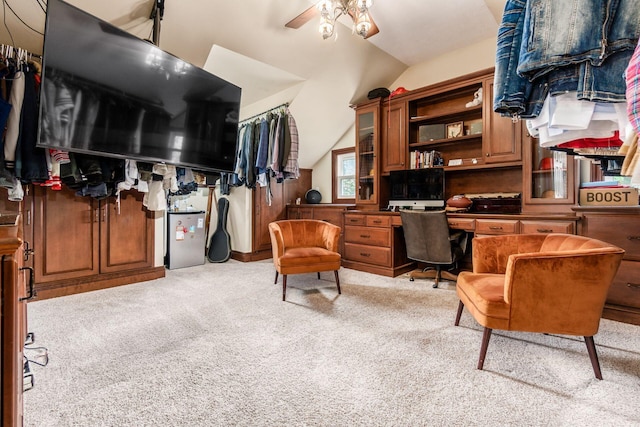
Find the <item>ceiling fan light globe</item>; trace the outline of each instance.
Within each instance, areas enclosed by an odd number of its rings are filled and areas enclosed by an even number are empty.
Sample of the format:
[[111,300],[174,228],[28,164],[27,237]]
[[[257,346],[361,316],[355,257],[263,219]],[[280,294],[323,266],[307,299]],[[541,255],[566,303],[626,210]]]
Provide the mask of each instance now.
[[356,33],[363,37],[366,37],[368,33],[371,28],[371,22],[368,13],[364,12],[365,13],[359,13],[356,24]]
[[362,9],[363,7],[368,9],[369,8],[372,6],[373,2],[373,0],[357,0],[357,4],[358,8]]
[[322,35],[324,40],[332,36],[334,30],[334,26],[333,23],[328,20],[322,20],[319,27],[319,31]]
[[333,9],[333,1],[331,0],[320,0],[322,1],[318,2],[316,6],[318,10],[319,10],[324,13],[326,10],[326,14],[327,12]]

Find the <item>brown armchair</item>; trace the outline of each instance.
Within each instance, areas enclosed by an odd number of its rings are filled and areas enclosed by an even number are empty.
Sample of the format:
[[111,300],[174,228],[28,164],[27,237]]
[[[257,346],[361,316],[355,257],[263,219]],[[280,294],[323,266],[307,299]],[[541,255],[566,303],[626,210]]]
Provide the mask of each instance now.
[[476,237],[472,242],[473,272],[462,272],[458,275],[457,292],[460,299],[455,325],[458,326],[464,306],[483,327],[484,332],[477,369],[482,370],[492,329],[584,336],[585,341],[596,378],[602,379],[599,363],[593,337],[597,332],[608,290],[620,264],[624,251],[616,246],[597,240],[580,236],[564,234],[513,235]]
[[338,251],[341,228],[325,221],[306,219],[300,220],[282,220],[269,223],[269,229],[273,254],[273,261],[276,269],[275,282],[276,284],[280,273],[283,277],[283,301],[285,301],[287,280],[287,275],[292,274],[312,273],[316,272],[319,280],[321,271],[334,271],[338,294],[341,294],[338,271],[341,265],[341,256]]

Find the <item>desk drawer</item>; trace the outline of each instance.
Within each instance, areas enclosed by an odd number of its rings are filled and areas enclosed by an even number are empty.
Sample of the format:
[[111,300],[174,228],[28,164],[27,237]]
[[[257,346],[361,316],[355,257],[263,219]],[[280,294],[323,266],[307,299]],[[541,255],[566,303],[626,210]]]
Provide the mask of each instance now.
[[372,227],[390,227],[391,223],[391,216],[371,215],[367,215],[366,218],[366,225]]
[[608,292],[607,303],[631,307],[640,308],[640,262],[626,261],[622,261],[617,274]]
[[509,234],[514,234],[518,233],[518,228],[519,220],[501,220],[477,219],[475,225],[475,233],[478,234],[492,235]]
[[616,245],[625,250],[624,259],[640,261],[640,217],[628,215],[587,215],[586,220],[585,235],[594,238]]
[[386,248],[369,246],[349,243],[345,243],[345,259],[352,261],[361,262],[380,266],[389,267],[391,266],[391,248]]
[[377,246],[383,246],[387,248],[391,248],[391,229],[357,226],[345,226],[345,242]]
[[539,233],[537,234],[559,233],[574,234],[574,222],[570,221],[520,221],[520,233],[524,234]]
[[357,214],[346,214],[345,217],[345,225],[365,225],[365,215]]
[[469,231],[473,232],[475,229],[475,219],[467,218],[448,218],[449,227],[453,229]]

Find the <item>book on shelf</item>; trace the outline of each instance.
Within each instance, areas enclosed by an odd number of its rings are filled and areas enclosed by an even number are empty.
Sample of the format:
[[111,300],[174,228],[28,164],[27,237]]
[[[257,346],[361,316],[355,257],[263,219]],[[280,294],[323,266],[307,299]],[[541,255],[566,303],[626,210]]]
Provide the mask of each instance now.
[[427,150],[423,151],[419,150],[414,150],[410,152],[410,161],[411,169],[417,169],[435,167],[444,165],[444,160],[440,152],[435,150]]

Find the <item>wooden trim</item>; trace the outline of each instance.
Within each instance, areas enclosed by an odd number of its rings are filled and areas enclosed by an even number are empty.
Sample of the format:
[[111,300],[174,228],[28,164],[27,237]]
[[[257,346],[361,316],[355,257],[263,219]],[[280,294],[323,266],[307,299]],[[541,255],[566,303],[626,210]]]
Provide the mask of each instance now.
[[272,258],[272,253],[271,249],[267,250],[262,250],[250,253],[245,253],[234,251],[232,251],[231,258],[238,261],[243,262],[250,262],[263,260],[267,259]]
[[35,287],[37,294],[33,300],[42,300],[56,297],[109,288],[124,285],[134,284],[140,282],[152,280],[165,277],[165,267],[161,266],[113,273],[104,273],[96,275],[72,279],[36,284]]

